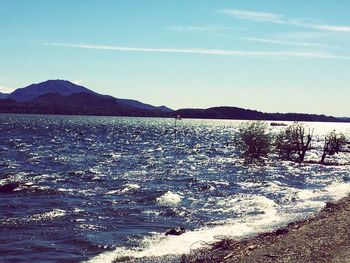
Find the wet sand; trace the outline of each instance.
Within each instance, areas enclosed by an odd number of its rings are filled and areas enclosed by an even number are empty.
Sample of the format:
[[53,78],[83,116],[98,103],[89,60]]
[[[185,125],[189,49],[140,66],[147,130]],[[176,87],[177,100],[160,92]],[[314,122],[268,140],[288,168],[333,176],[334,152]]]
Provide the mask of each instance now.
[[262,234],[255,237],[238,241],[232,240],[223,240],[214,244],[206,249],[195,251],[191,254],[181,258],[181,262],[247,262],[251,263],[262,262],[266,263],[271,262],[324,262],[331,263],[350,262],[350,197],[346,197],[337,202],[328,202],[323,210],[307,219],[290,224],[286,227],[271,233]]

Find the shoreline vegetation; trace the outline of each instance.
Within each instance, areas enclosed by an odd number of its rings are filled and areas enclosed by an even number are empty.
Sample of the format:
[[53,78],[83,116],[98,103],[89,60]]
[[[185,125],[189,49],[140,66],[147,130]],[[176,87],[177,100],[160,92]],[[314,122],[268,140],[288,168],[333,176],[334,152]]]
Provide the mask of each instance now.
[[[322,136],[314,136],[314,131],[309,128],[308,132],[304,124],[296,122],[273,134],[268,128],[268,123],[261,121],[252,121],[245,123],[241,123],[234,137],[234,143],[240,155],[248,165],[255,162],[263,162],[273,154],[278,156],[277,159],[282,160],[293,161],[299,163],[317,163],[323,165],[332,165],[330,164],[341,165],[338,163],[330,162],[326,159],[341,153],[349,153],[349,145],[348,138],[342,133],[335,130],[329,132]],[[316,150],[321,157],[319,161],[311,160],[306,160],[306,154],[312,150]],[[315,139],[318,146],[312,146]]]
[[225,239],[210,245],[206,248],[193,251],[192,254],[181,256],[181,262],[223,262],[227,263],[232,262],[245,262],[249,263],[264,262],[284,262],[293,263],[302,262],[306,263],[323,262],[331,263],[350,262],[350,195],[336,202],[327,202],[324,208],[319,212],[306,219],[291,223],[284,227],[272,232],[241,240]]

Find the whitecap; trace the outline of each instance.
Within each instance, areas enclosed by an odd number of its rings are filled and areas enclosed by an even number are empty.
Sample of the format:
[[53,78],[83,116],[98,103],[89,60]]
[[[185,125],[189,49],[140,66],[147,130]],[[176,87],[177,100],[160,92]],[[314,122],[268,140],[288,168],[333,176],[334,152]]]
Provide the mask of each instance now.
[[121,193],[125,193],[130,191],[133,190],[139,189],[141,187],[137,184],[126,184],[124,189],[121,190]]
[[113,190],[106,192],[107,195],[120,194],[122,194],[132,191],[139,189],[141,187],[137,184],[126,184],[123,189],[119,189]]
[[172,191],[168,191],[161,196],[157,198],[156,197],[156,201],[160,204],[167,205],[175,205],[181,202],[181,196],[178,194],[170,192]]
[[30,221],[35,221],[48,220],[56,218],[64,217],[66,215],[66,211],[65,210],[57,209],[53,209],[53,210],[46,212],[38,214],[33,215],[30,217]]
[[225,181],[213,181],[214,184],[217,185],[229,186],[231,184],[229,182]]
[[[244,206],[248,204],[252,205],[254,203],[262,208],[265,212],[261,214],[238,218],[217,226],[200,228],[193,231],[189,231],[179,236],[167,236],[158,233],[148,237],[145,237],[138,248],[131,248],[120,247],[110,252],[103,253],[91,259],[89,262],[112,262],[119,259],[126,258],[159,257],[170,255],[178,256],[189,253],[193,249],[201,248],[212,242],[218,241],[225,237],[237,238],[238,239],[247,237],[258,234],[263,232],[270,231],[283,224],[289,219],[288,216],[284,216],[277,213],[274,202],[264,197],[258,196],[250,196],[246,203],[243,200],[240,206]],[[241,201],[233,200],[233,205]]]
[[332,196],[330,197],[334,200],[340,200],[340,199],[349,195],[350,191],[350,184],[348,183],[335,182],[333,183],[324,189]]

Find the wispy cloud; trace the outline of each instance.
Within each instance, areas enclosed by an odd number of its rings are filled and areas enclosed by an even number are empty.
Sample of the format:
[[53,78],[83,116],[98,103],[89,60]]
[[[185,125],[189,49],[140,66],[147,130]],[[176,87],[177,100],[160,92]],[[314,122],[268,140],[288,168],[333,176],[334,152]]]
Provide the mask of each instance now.
[[243,10],[235,9],[223,9],[218,11],[220,12],[237,18],[261,22],[284,23],[285,21],[283,15],[274,13],[260,12]]
[[262,58],[303,58],[326,59],[350,59],[350,57],[338,55],[322,52],[312,52],[286,51],[272,51],[268,52],[262,51],[249,51],[237,50],[215,49],[208,49],[188,48],[184,49],[172,48],[159,48],[137,47],[113,46],[102,45],[80,44],[52,43],[47,43],[44,45],[50,46],[72,48],[86,49],[105,50],[123,52],[132,52],[155,53],[172,53],[195,54],[215,55],[220,56],[237,56],[241,57]]
[[3,93],[10,93],[14,91],[16,89],[12,89],[8,87],[2,86],[0,86],[0,92]]
[[[226,36],[225,32],[231,28],[224,27],[220,26],[189,26],[178,25],[174,26],[171,26],[167,28],[167,30],[172,31],[180,32],[199,33],[203,33],[212,35],[216,36],[220,36],[222,37]],[[242,28],[236,28],[236,30],[242,30]]]
[[288,41],[276,39],[265,38],[247,37],[243,37],[242,39],[252,42],[256,42],[263,43],[271,44],[284,45],[302,47],[312,47],[325,48],[329,48],[329,46],[324,44],[319,43],[301,42]]
[[309,24],[308,27],[311,28],[327,31],[340,32],[350,32],[350,26],[343,26],[329,25],[325,25]]
[[289,40],[297,42],[314,41],[315,39],[324,40],[325,38],[329,38],[329,32],[321,31],[313,32],[315,31],[309,32],[311,31],[303,32],[293,32],[287,31],[289,32],[279,32],[275,34],[274,34],[273,38],[280,39]]
[[241,19],[249,20],[259,22],[266,22],[278,24],[282,24],[308,28],[326,31],[339,32],[350,32],[350,26],[339,25],[335,25],[321,24],[310,22],[310,20],[306,20],[302,18],[287,18],[282,14],[251,11],[236,9],[223,9],[218,12],[228,15],[236,18]]
[[215,33],[222,32],[224,28],[223,27],[213,26],[170,26],[168,29],[172,31],[187,32],[206,32]]

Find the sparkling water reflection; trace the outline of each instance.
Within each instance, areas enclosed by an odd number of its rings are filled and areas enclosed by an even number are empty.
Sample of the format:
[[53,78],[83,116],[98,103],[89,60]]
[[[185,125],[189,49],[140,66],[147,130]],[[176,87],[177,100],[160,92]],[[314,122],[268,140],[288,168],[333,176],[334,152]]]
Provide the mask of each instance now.
[[[192,244],[198,241],[212,241],[218,235],[244,236],[271,228],[320,209],[327,200],[339,198],[349,192],[349,166],[325,166],[293,163],[272,158],[263,166],[247,166],[240,160],[232,143],[234,134],[240,121],[184,120],[178,122],[175,142],[173,119],[23,115],[0,115],[0,185],[10,182],[21,182],[21,186],[10,193],[0,193],[0,254],[4,261],[38,262],[59,261],[105,260],[110,261],[122,256],[162,255],[187,252]],[[323,135],[334,128],[349,135],[350,128],[349,124],[307,123],[315,132],[317,140],[307,158],[318,159]],[[165,230],[175,226],[184,226],[188,232],[178,237],[164,237]],[[346,153],[335,157],[335,161],[348,163],[350,159]],[[275,132],[284,127],[271,127],[271,132]]]

